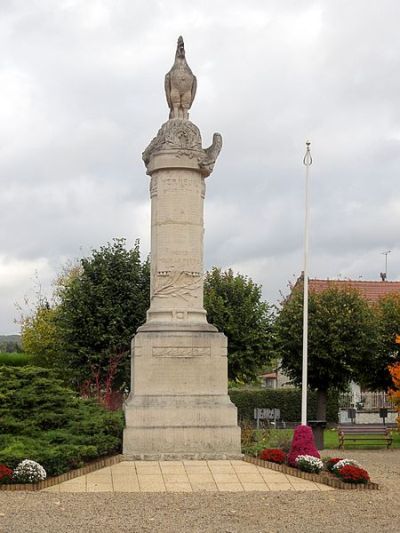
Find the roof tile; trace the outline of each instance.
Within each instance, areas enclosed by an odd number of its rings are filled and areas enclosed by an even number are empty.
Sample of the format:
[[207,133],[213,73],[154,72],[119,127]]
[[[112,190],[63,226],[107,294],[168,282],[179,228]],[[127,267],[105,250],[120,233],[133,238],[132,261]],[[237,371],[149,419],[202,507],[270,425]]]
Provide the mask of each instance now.
[[309,279],[309,290],[319,293],[329,288],[334,287],[340,288],[342,287],[356,289],[368,302],[376,302],[381,298],[390,294],[400,294],[400,281],[372,281],[350,280],[333,280],[329,279],[325,280],[313,279]]

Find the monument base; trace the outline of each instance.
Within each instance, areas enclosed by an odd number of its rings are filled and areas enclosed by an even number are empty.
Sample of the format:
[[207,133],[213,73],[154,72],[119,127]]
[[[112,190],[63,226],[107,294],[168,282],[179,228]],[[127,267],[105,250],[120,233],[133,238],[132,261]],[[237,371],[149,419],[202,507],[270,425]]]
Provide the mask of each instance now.
[[132,355],[132,379],[133,389],[124,407],[126,422],[123,439],[123,455],[136,459],[226,459],[241,457],[240,429],[237,424],[237,409],[232,403],[227,393],[227,340],[224,334],[213,331],[205,331],[200,328],[181,331],[174,330],[162,331],[148,330],[144,328],[133,338]]

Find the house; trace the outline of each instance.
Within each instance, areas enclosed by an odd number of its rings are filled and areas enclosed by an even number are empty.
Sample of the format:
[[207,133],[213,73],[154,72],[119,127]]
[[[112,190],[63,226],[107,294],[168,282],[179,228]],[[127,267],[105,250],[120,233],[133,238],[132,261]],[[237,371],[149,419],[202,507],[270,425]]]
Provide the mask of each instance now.
[[293,386],[290,382],[289,378],[282,372],[280,367],[269,372],[265,372],[265,373],[259,376],[261,380],[261,388],[274,389],[286,387],[291,387]]

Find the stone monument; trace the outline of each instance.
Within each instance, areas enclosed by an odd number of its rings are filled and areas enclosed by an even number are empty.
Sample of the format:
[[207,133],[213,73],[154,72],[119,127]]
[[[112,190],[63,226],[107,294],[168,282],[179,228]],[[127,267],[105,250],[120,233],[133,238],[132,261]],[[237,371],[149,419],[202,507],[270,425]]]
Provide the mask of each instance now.
[[189,119],[188,113],[196,93],[197,81],[186,61],[183,38],[179,37],[174,65],[165,78],[165,90],[170,112],[169,118],[143,153],[143,159],[150,177],[151,217],[151,302],[145,324],[139,328],[132,341],[131,393],[125,404],[126,426],[123,439],[123,454],[135,459],[230,458],[240,456],[240,429],[237,424],[237,411],[227,393],[227,338],[208,322],[203,305],[203,206],[205,194],[205,178],[210,175],[222,146],[222,136],[215,132],[211,147],[203,149],[200,131]]

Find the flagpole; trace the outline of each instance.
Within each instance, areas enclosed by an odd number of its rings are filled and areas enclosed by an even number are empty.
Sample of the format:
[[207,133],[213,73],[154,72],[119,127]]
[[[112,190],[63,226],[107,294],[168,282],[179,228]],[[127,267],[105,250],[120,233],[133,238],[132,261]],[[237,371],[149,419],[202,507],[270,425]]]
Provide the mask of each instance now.
[[307,393],[308,377],[307,373],[308,361],[308,266],[309,244],[309,169],[312,163],[312,159],[310,149],[310,141],[306,141],[306,153],[303,160],[303,164],[305,165],[305,214],[304,237],[304,259],[303,284],[304,288],[303,301],[303,342],[302,365],[302,392],[301,415],[301,425],[307,425]]

